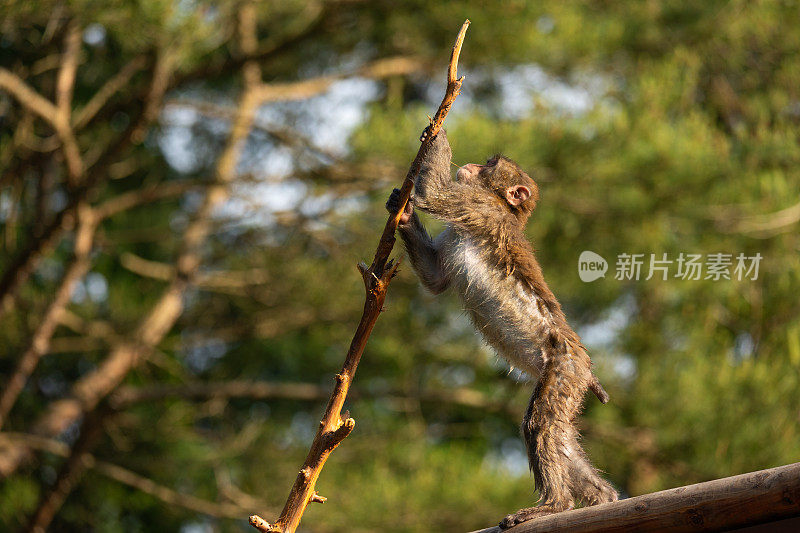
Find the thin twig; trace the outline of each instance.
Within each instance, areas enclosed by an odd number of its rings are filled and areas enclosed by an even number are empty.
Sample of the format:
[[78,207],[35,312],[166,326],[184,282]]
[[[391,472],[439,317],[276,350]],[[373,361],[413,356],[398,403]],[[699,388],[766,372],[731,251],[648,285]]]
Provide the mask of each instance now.
[[451,55],[448,73],[448,84],[445,96],[433,120],[430,134],[422,144],[404,182],[401,195],[400,210],[390,216],[380,240],[372,265],[359,264],[366,291],[364,310],[340,373],[336,375],[336,383],[306,459],[295,481],[283,510],[275,525],[254,514],[250,518],[250,524],[259,531],[268,532],[293,533],[298,526],[308,504],[312,502],[321,502],[325,500],[315,492],[315,484],[329,455],[354,428],[355,422],[348,413],[342,414],[342,408],[368,338],[382,309],[389,283],[399,264],[389,259],[395,240],[394,234],[401,214],[410,195],[414,177],[418,172],[422,160],[429,150],[432,139],[436,134],[460,90],[462,79],[457,79],[457,63],[466,30],[469,24],[468,19],[462,26]]
[[466,20],[459,33],[452,51],[448,71],[448,81],[445,95],[431,123],[431,128],[426,139],[422,144],[408,172],[400,190],[399,209],[387,222],[370,269],[380,277],[386,267],[389,256],[394,246],[396,230],[401,216],[410,197],[415,176],[419,173],[421,162],[428,151],[433,138],[441,128],[443,122],[453,103],[460,92],[463,76],[458,79],[457,66],[464,37],[470,21]]

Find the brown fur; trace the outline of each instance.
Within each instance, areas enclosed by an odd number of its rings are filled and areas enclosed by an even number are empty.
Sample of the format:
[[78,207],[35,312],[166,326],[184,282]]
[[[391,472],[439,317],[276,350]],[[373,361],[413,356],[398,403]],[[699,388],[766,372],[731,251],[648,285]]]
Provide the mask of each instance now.
[[[455,182],[450,175],[450,148],[443,130],[432,141],[416,181],[413,205],[446,222],[447,228],[435,239],[430,238],[410,205],[399,228],[413,267],[425,286],[436,295],[452,285],[461,298],[470,317],[487,342],[512,364],[539,378],[524,419],[522,429],[528,451],[530,465],[541,502],[539,506],[521,510],[503,519],[500,526],[505,528],[542,514],[571,509],[576,501],[592,504],[617,500],[617,494],[591,465],[579,444],[574,422],[580,411],[585,390],[590,389],[605,403],[609,398],[591,371],[590,359],[578,336],[569,325],[558,301],[545,282],[531,245],[524,235],[524,227],[539,198],[537,185],[515,162],[497,155],[482,166],[467,165],[459,170]],[[509,190],[524,187],[525,199],[517,205],[508,196]],[[397,209],[397,190],[386,204],[390,211]]]

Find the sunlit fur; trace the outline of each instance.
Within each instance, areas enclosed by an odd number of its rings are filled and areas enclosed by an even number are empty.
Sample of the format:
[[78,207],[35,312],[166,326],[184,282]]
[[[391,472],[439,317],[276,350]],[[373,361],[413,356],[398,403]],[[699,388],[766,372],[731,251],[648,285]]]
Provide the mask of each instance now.
[[[540,495],[540,505],[518,511],[502,520],[501,527],[508,527],[539,515],[570,509],[575,501],[593,504],[616,500],[618,495],[591,465],[579,444],[574,422],[579,413],[585,391],[590,388],[603,402],[609,399],[592,373],[590,359],[578,336],[569,326],[560,305],[544,280],[530,244],[522,231],[539,198],[537,184],[515,163],[506,157],[496,156],[483,165],[464,165],[452,180],[449,167],[452,153],[443,130],[434,138],[415,183],[414,206],[444,221],[447,228],[432,240],[415,214],[399,228],[412,265],[425,287],[437,295],[451,286],[460,297],[475,327],[492,347],[513,366],[539,378],[524,419],[522,428],[537,489]],[[530,196],[517,207],[506,201],[506,189],[521,184],[530,190]]]

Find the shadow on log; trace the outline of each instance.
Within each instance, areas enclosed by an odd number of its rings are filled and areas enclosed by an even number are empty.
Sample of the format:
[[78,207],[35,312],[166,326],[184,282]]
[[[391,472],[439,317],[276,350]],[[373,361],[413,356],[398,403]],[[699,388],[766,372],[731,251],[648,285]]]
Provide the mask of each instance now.
[[[574,533],[629,532],[647,532],[658,531],[679,532],[724,531],[762,524],[764,527],[747,527],[746,533],[800,531],[800,463],[793,464],[643,495],[615,502],[563,512],[525,522],[505,531],[511,533],[566,532]],[[502,530],[497,526],[472,533],[498,533]]]

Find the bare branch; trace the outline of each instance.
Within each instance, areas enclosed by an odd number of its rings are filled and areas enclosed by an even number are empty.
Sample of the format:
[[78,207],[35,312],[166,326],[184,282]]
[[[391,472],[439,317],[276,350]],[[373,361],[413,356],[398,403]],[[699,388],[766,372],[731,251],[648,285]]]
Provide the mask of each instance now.
[[[268,283],[272,278],[265,269],[252,269],[251,270],[235,271],[199,272],[196,277],[195,284],[200,287],[208,289],[232,289],[241,288]],[[127,252],[121,256],[121,265],[132,272],[147,277],[167,281],[176,275],[176,268],[169,264],[148,260]]]
[[[197,401],[213,399],[245,398],[253,400],[276,399],[290,399],[300,401],[318,401],[329,397],[331,388],[311,383],[290,383],[255,381],[224,381],[226,382],[195,383],[176,385],[155,385],[143,387],[121,387],[109,400],[114,409],[122,410],[139,403],[175,398]],[[435,403],[456,405],[517,416],[517,409],[510,408],[508,402],[495,400],[481,392],[466,388],[430,389],[415,395],[410,395],[400,390],[374,391],[361,391],[351,394],[352,398],[381,398],[403,403],[412,400]]]
[[120,264],[126,269],[138,275],[164,281],[169,281],[175,277],[177,270],[174,265],[145,259],[128,252],[124,252],[120,258]]
[[228,57],[202,65],[192,71],[181,73],[174,79],[176,86],[198,80],[214,78],[224,73],[242,67],[247,61],[261,62],[285,51],[318,33],[327,20],[328,11],[335,8],[334,2],[325,2],[322,7],[316,2],[306,2],[306,10],[310,12],[310,16],[299,24],[289,24],[296,27],[290,27],[286,33],[277,37],[270,42],[269,39],[252,54],[242,54],[236,57]]
[[[111,479],[150,495],[170,505],[181,507],[205,515],[223,518],[240,518],[248,509],[233,502],[229,503],[219,503],[178,492],[132,471],[111,463],[99,460],[89,454],[83,454],[82,459],[84,465]],[[69,446],[60,441],[29,434],[2,432],[0,436],[0,446],[4,440],[8,445],[13,441],[15,445],[21,445],[63,457],[69,457],[70,451]]]
[[394,236],[400,216],[410,195],[414,177],[418,172],[421,162],[459,91],[462,80],[456,79],[457,62],[466,30],[469,24],[468,19],[462,26],[456,41],[450,61],[447,92],[432,124],[431,133],[422,144],[403,184],[399,211],[389,217],[376,251],[375,259],[370,267],[362,263],[358,265],[365,285],[366,299],[362,316],[355,333],[341,371],[336,377],[336,383],[306,459],[295,481],[283,510],[275,524],[270,524],[257,515],[250,516],[250,524],[259,531],[268,532],[293,533],[298,526],[308,504],[316,498],[315,484],[330,453],[352,430],[355,423],[346,413],[343,420],[342,408],[368,338],[383,307],[389,282],[396,272],[398,264],[388,260],[395,241]]
[[75,113],[74,118],[72,122],[74,130],[79,131],[97,114],[116,92],[125,87],[136,73],[144,68],[147,64],[147,55],[141,55],[134,58],[113,77],[106,82],[95,94],[84,107]]
[[0,87],[6,90],[23,105],[35,113],[52,126],[58,135],[62,143],[70,178],[74,184],[78,182],[83,173],[83,165],[76,140],[69,124],[69,118],[72,90],[74,83],[80,45],[80,33],[76,26],[71,28],[67,35],[66,49],[64,54],[57,84],[58,107],[40,95],[16,75],[4,68],[0,67]]
[[[241,5],[238,14],[238,29],[240,52],[245,57],[251,56],[256,53],[258,47],[257,30],[257,12],[255,3],[251,2],[246,2]],[[245,84],[252,88],[262,83],[261,73],[261,69],[255,61],[245,61],[242,67],[242,73],[244,78]]]
[[46,254],[60,238],[67,226],[75,207],[74,205],[69,205],[64,209],[57,213],[52,221],[43,227],[39,235],[35,235],[32,241],[14,257],[0,278],[0,318],[11,306],[18,289],[27,279],[38,263],[42,256]]
[[68,124],[70,120],[72,99],[76,77],[77,67],[81,44],[81,31],[76,21],[72,20],[69,24],[65,39],[65,48],[61,62],[61,68],[58,75],[56,89],[56,102],[58,113],[58,122]]
[[200,383],[181,385],[157,385],[145,387],[122,387],[113,396],[111,402],[114,407],[121,410],[138,403],[161,400],[171,398],[180,398],[190,400],[202,400],[224,398],[274,399],[313,400],[325,399],[329,394],[329,388],[310,383],[282,383],[239,381],[228,381],[215,383]]
[[[15,295],[20,286],[25,282],[40,260],[55,243],[62,237],[77,206],[81,202],[95,189],[120,152],[132,142],[136,133],[142,131],[154,118],[143,111],[122,134],[107,147],[98,159],[88,166],[85,178],[69,198],[66,206],[54,216],[21,252],[17,254],[0,277],[0,317],[11,307]],[[30,109],[52,124],[58,133],[59,124],[55,119],[57,115],[55,106],[32,90],[19,78],[0,66],[0,88],[6,88],[19,100],[27,103]],[[160,101],[169,73],[167,68],[156,68],[152,75],[149,92],[152,96]],[[64,135],[74,141],[70,124],[66,123],[59,126],[64,130],[59,136],[63,143]],[[70,175],[75,182],[81,173],[76,174],[77,168],[83,164],[79,161],[71,166]],[[73,150],[65,150],[65,155],[77,149],[77,144],[71,143]]]
[[214,465],[215,476],[219,493],[229,501],[235,503],[241,508],[257,508],[265,503],[261,500],[243,491],[232,482],[231,477],[227,469],[219,465]]
[[66,461],[62,464],[55,481],[50,489],[42,492],[38,506],[32,515],[25,529],[26,533],[44,533],[48,528],[56,514],[71,491],[81,478],[88,467],[86,463],[86,458],[102,434],[103,424],[106,417],[113,413],[107,409],[94,411],[82,421],[78,438],[69,451]]
[[[131,369],[137,366],[144,356],[151,352],[170,330],[183,311],[183,294],[196,275],[200,262],[202,245],[211,229],[213,210],[227,198],[229,186],[236,174],[236,166],[258,104],[254,87],[246,82],[244,92],[240,97],[237,115],[225,146],[217,162],[213,183],[208,187],[203,202],[185,231],[176,262],[177,270],[159,299],[141,321],[129,339],[124,339],[114,344],[108,357],[95,369],[85,375],[74,384],[70,395],[51,404],[48,409],[34,424],[34,434],[55,437],[85,413],[93,411],[122,381]],[[28,450],[20,446],[0,450],[0,476],[11,474],[28,456]],[[168,84],[170,59],[163,57],[156,66],[150,102],[159,101]]]
[[56,100],[57,114],[54,121],[56,132],[61,140],[70,183],[74,186],[82,182],[84,167],[79,147],[70,123],[72,99],[74,88],[81,43],[81,30],[74,20],[69,23],[65,38],[65,49],[63,55],[61,67],[58,75],[56,89]]
[[192,495],[180,493],[170,488],[156,483],[150,479],[118,466],[104,462],[96,461],[96,469],[110,478],[135,488],[159,499],[170,505],[179,506],[206,515],[224,518],[240,518],[242,514],[247,508],[232,502],[219,503],[202,499]]
[[754,234],[759,237],[766,238],[779,234],[790,229],[790,226],[800,222],[800,202],[787,208],[771,213],[744,218],[735,227],[735,231]]
[[[142,134],[159,114],[152,112],[152,108],[145,104],[138,113],[134,113],[129,125],[119,136],[107,145],[99,155],[87,164],[90,181],[97,181],[104,171],[109,170],[117,163],[121,152],[132,144],[140,142],[143,138]],[[169,87],[164,84],[171,77],[172,71],[164,65],[159,68],[160,58],[169,55],[169,51],[162,51],[150,72],[150,79],[146,92],[136,93],[136,99],[145,102],[152,102],[154,97],[160,101],[164,91]],[[113,116],[113,110],[109,110],[109,116]],[[150,53],[155,57],[155,52]],[[97,113],[94,118],[98,117]]]
[[16,99],[20,103],[57,129],[56,122],[58,113],[55,105],[41,95],[29,86],[20,78],[15,74],[0,66],[0,89],[3,89]]
[[54,298],[46,310],[39,325],[33,335],[29,346],[20,359],[15,370],[0,394],[0,426],[1,428],[28,379],[36,367],[41,357],[49,351],[51,339],[58,324],[58,317],[67,305],[77,282],[84,277],[91,265],[90,255],[96,228],[96,220],[89,206],[84,204],[78,210],[79,226],[75,236],[74,256],[63,277]]
[[354,71],[333,75],[286,83],[273,83],[263,84],[257,92],[257,96],[262,103],[278,101],[304,100],[322,93],[328,89],[333,82],[350,77],[359,76],[377,79],[407,74],[420,70],[423,63],[421,59],[413,56],[400,56],[391,58],[380,59],[369,63]]
[[84,172],[84,166],[78,145],[71,127],[68,122],[63,122],[59,121],[59,128],[57,132],[62,142],[62,146],[65,160],[67,165],[69,180],[73,186],[79,184],[82,180]]
[[62,59],[63,57],[61,53],[54,53],[37,60],[31,65],[27,72],[28,75],[35,77],[54,69],[58,69],[62,64]]
[[67,7],[62,3],[56,3],[52,10],[47,24],[41,38],[41,44],[47,44],[56,36],[59,31],[61,26],[66,18],[65,14]]
[[58,319],[60,324],[78,333],[85,334],[94,338],[103,339],[111,342],[120,340],[122,338],[108,322],[99,320],[87,321],[85,320],[68,309],[64,309],[59,315]]
[[175,52],[171,49],[168,48],[160,50],[153,69],[153,76],[148,93],[144,101],[145,103],[144,109],[138,123],[133,129],[130,134],[131,141],[135,144],[141,143],[144,139],[145,132],[151,123],[156,120],[160,112],[164,95],[169,87],[169,80],[172,74],[175,57]]
[[163,199],[179,196],[187,192],[201,189],[204,184],[194,181],[187,181],[166,182],[121,194],[104,202],[97,206],[95,210],[97,218],[101,220],[111,217],[119,213],[135,207]]
[[[260,62],[282,54],[296,45],[314,36],[327,22],[327,15],[336,8],[336,2],[325,2],[321,9],[316,2],[308,2],[305,9],[310,12],[310,16],[299,24],[290,24],[286,34],[278,36],[273,40],[266,43],[253,54],[249,55],[242,54],[235,57],[227,56],[221,59],[202,63],[194,70],[175,73],[170,79],[168,90],[199,80],[210,79],[242,67],[248,61]],[[116,112],[129,106],[133,102],[142,100],[146,98],[146,93],[139,91],[124,95],[118,105],[110,106],[102,113],[95,115],[92,120],[96,120],[108,118]]]
[[[306,149],[331,162],[342,163],[337,155],[313,144],[311,140],[291,128],[284,126],[278,128],[256,120],[253,125],[254,130],[262,131],[279,142],[289,147]],[[189,108],[205,116],[226,121],[231,121],[235,114],[235,109],[229,106],[211,102],[194,99],[175,98],[167,101],[165,106]]]

